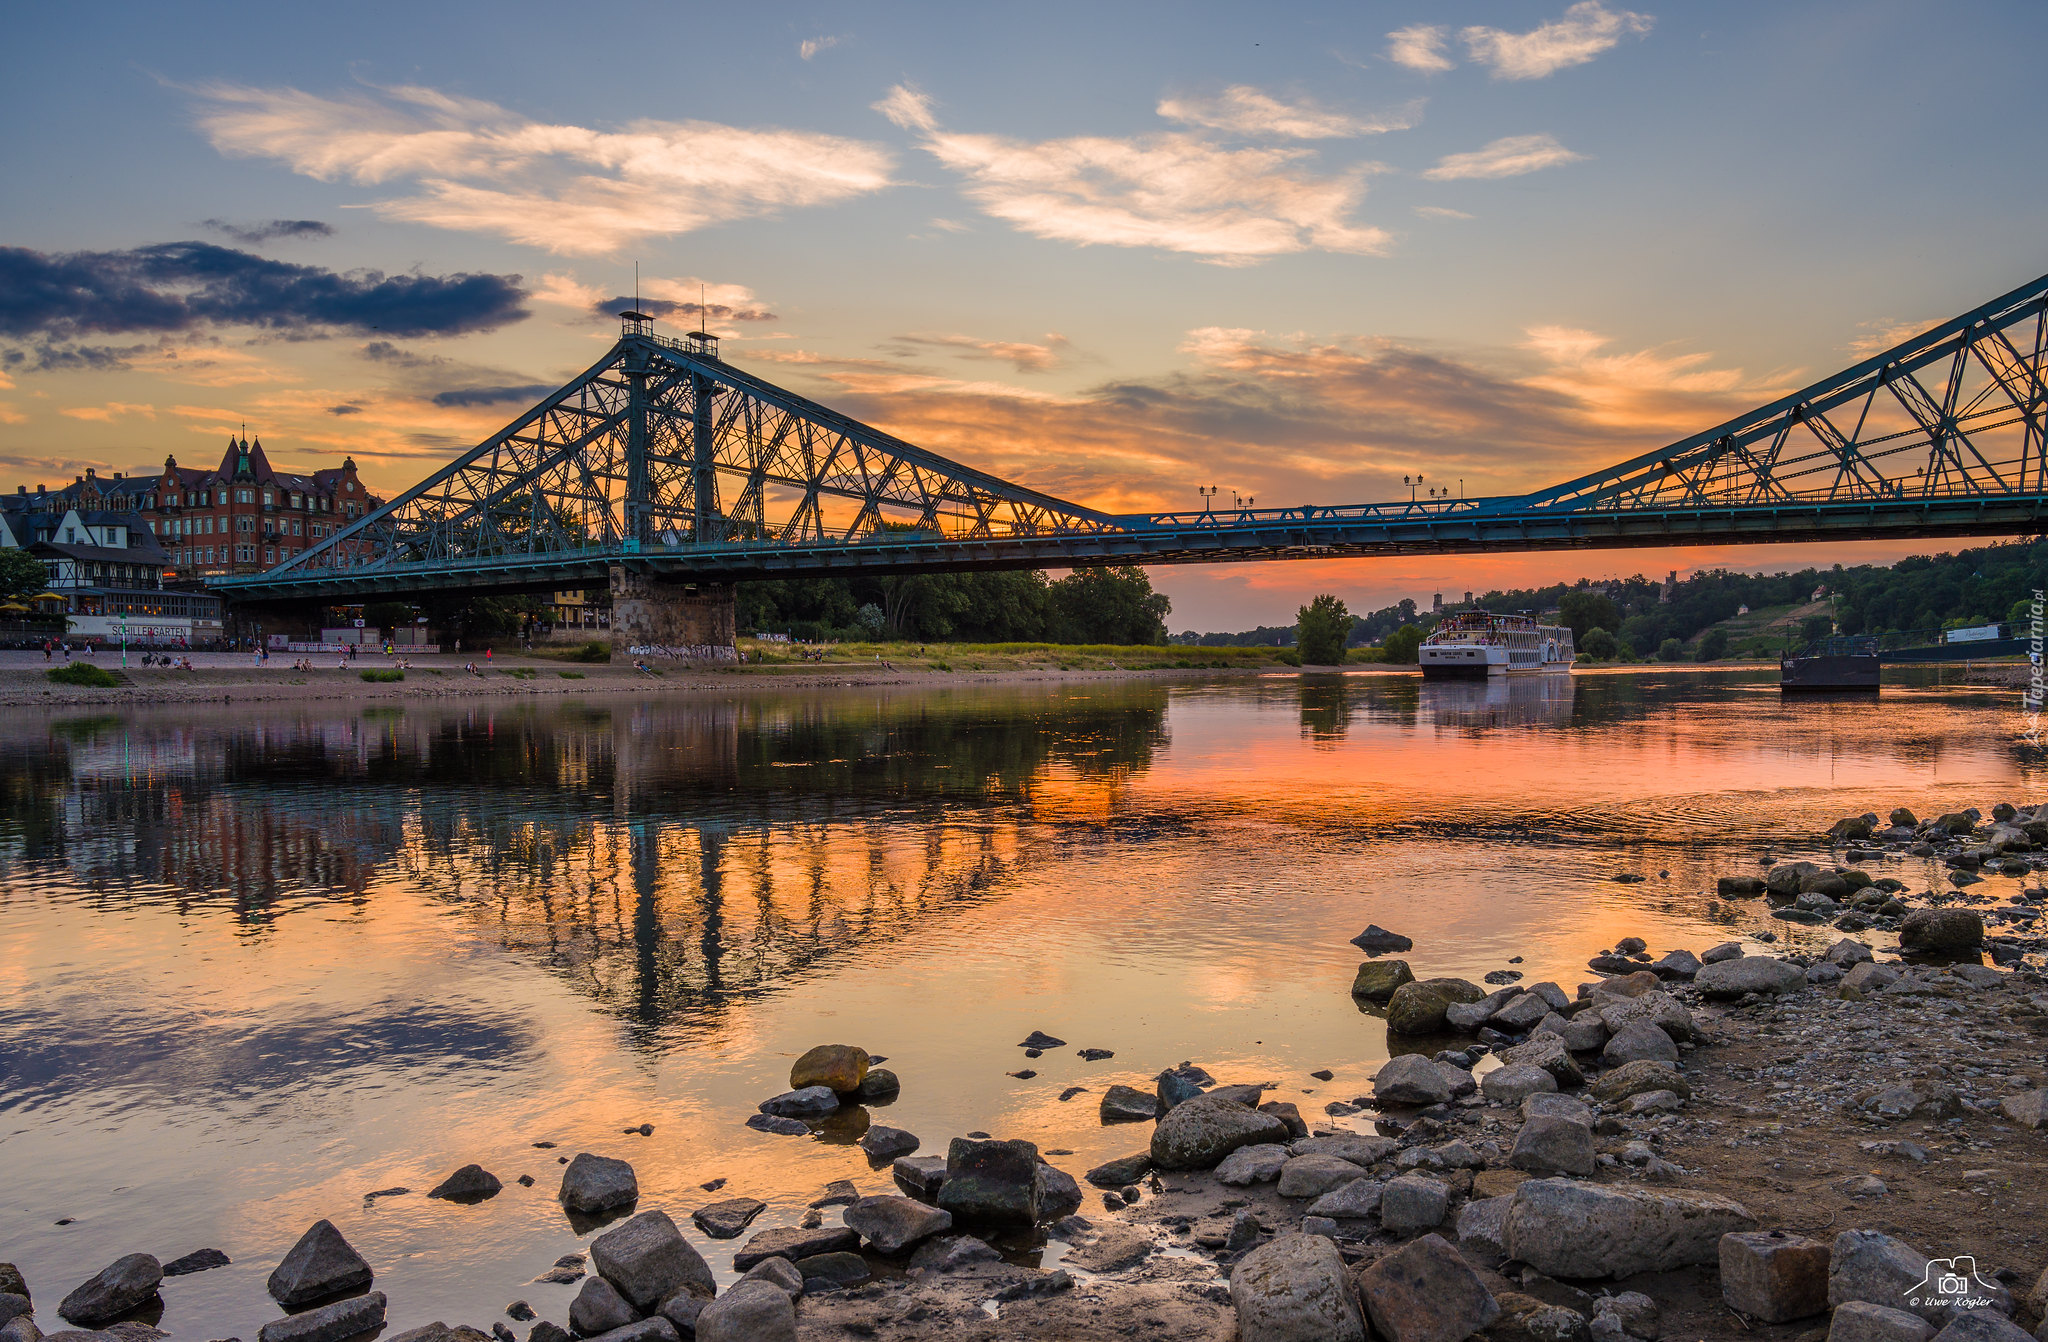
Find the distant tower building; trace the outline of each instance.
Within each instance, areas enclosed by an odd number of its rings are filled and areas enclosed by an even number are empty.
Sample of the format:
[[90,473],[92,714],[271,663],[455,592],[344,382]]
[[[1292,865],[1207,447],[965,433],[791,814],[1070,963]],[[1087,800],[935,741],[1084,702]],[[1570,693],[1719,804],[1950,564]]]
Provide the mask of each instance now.
[[1660,602],[1669,603],[1674,599],[1677,582],[1676,571],[1672,569],[1663,585],[1660,594]]
[[1472,607],[1474,600],[1473,593],[1468,589],[1464,594],[1464,604],[1468,607]]
[[1434,613],[1441,614],[1443,610],[1443,597],[1441,592],[1436,592],[1433,597],[1432,612]]

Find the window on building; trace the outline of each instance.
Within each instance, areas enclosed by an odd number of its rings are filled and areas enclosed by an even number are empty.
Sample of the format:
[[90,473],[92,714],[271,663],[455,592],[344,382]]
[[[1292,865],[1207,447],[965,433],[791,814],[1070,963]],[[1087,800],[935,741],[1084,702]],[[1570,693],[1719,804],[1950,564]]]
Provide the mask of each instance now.
[[250,489],[241,489],[236,491],[236,501],[242,503],[254,503],[254,491]]
[[236,517],[236,528],[239,532],[250,533],[254,532],[254,518],[247,516]]
[[274,547],[265,547],[263,554],[265,564],[274,564],[276,561]]
[[262,503],[266,506],[273,506],[275,499],[274,491],[270,489],[266,489],[262,491]]
[[301,507],[301,495],[295,491],[289,495],[289,506],[295,509]]
[[303,525],[300,521],[294,520],[291,524],[291,534],[297,536],[303,534]]

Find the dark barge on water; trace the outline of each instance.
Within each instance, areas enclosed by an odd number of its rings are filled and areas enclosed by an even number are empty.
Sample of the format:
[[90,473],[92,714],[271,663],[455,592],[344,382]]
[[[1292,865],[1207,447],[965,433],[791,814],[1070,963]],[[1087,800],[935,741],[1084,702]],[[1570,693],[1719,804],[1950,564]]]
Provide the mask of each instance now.
[[1781,690],[1787,692],[1821,691],[1825,692],[1878,691],[1880,682],[1879,640],[1873,635],[1834,635],[1816,640],[1797,653],[1785,656],[1781,662]]

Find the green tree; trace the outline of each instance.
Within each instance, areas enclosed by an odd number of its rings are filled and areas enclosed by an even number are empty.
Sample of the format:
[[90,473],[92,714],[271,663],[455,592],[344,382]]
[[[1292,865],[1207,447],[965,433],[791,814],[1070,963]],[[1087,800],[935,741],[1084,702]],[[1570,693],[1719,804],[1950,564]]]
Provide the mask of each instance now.
[[1673,637],[1664,639],[1659,645],[1657,651],[1658,659],[1665,662],[1676,662],[1683,659],[1683,645],[1680,639]]
[[1813,615],[1803,620],[1800,630],[1800,638],[1803,643],[1809,643],[1827,637],[1833,632],[1834,622],[1831,617],[1823,615]]
[[10,601],[34,595],[46,589],[49,579],[43,563],[21,548],[0,549],[0,600]]
[[414,608],[405,602],[386,601],[367,603],[364,608],[365,625],[373,629],[388,630],[411,625],[414,620]]
[[1730,641],[1730,636],[1726,628],[1717,626],[1707,630],[1700,640],[1696,654],[1696,660],[1703,663],[1719,660],[1727,655]]
[[1171,612],[1170,598],[1154,591],[1142,568],[1131,565],[1077,570],[1050,586],[1057,642],[1133,645],[1165,644],[1166,638],[1165,616]]
[[1615,630],[1621,626],[1623,615],[1615,602],[1608,595],[1582,590],[1571,590],[1564,593],[1558,600],[1559,618],[1572,629],[1576,643],[1582,644],[1591,629]]
[[2010,626],[2009,636],[2023,638],[2030,637],[2036,613],[2042,609],[2032,596],[2026,596],[2012,603],[2005,617]]
[[1352,618],[1342,600],[1329,593],[1315,596],[1310,603],[1299,608],[1296,637],[1296,645],[1303,663],[1313,665],[1342,665],[1346,655],[1346,643],[1352,627]]
[[1596,627],[1588,631],[1583,638],[1575,638],[1575,645],[1584,655],[1593,660],[1609,660],[1615,657],[1619,649],[1618,641],[1612,633],[1605,629]]
[[1418,661],[1418,649],[1424,635],[1420,627],[1416,625],[1404,625],[1387,635],[1381,646],[1387,663],[1411,665]]

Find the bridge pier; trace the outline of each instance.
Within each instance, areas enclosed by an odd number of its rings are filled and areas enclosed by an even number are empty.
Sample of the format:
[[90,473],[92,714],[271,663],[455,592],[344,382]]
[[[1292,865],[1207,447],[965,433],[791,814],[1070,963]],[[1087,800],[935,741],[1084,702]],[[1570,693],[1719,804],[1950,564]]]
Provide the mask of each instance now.
[[613,661],[631,661],[641,656],[716,661],[736,661],[736,589],[734,584],[673,582],[618,566],[611,566],[609,580],[612,601],[611,652]]

